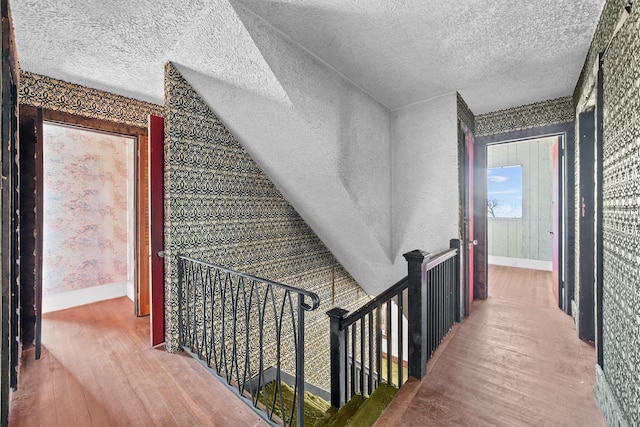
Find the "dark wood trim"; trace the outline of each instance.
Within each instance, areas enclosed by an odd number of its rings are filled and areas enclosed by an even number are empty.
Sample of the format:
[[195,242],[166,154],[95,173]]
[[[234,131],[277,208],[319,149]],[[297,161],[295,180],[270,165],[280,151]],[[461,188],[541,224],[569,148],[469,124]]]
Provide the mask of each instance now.
[[[541,138],[549,136],[558,136],[562,138],[562,158],[560,162],[560,171],[562,179],[558,182],[561,195],[561,208],[564,213],[561,218],[558,254],[561,257],[558,288],[559,295],[563,295],[562,302],[562,310],[571,315],[571,303],[574,293],[574,272],[575,260],[573,248],[575,244],[575,202],[574,197],[575,191],[574,164],[575,124],[574,121],[520,130],[476,137],[476,147],[486,147],[492,145]],[[478,235],[478,247],[487,251],[487,235]],[[485,218],[485,231],[486,229],[486,216]]]
[[562,275],[564,267],[562,262],[565,258],[564,246],[562,236],[566,236],[566,231],[562,231],[563,217],[564,219],[563,212],[565,192],[564,184],[566,180],[564,179],[565,167],[563,162],[566,143],[565,138],[559,136],[558,139],[558,176],[556,177],[558,189],[558,203],[556,207],[557,211],[553,215],[557,215],[560,234],[557,240],[559,245],[557,249],[560,266],[560,270],[558,273],[558,282],[555,284],[558,297],[558,307],[562,310],[570,307],[570,302],[567,298],[568,293],[564,291],[567,285],[563,282]]
[[18,277],[19,242],[16,230],[17,220],[17,201],[16,186],[18,178],[18,166],[15,160],[18,153],[17,104],[17,88],[19,77],[15,41],[8,0],[0,0],[2,48],[0,79],[2,106],[0,122],[1,158],[2,171],[1,184],[2,189],[1,204],[2,224],[0,238],[1,265],[0,270],[2,288],[0,369],[0,425],[8,425],[9,403],[9,388],[17,388],[18,344],[17,338],[18,320],[17,302],[19,298]]
[[595,290],[596,294],[595,299],[595,325],[596,351],[597,363],[604,371],[603,332],[603,289],[604,283],[603,270],[604,266],[603,241],[603,148],[604,141],[603,136],[603,69],[602,65],[603,57],[600,53],[597,80],[596,103],[596,138],[595,142],[596,170],[596,203],[595,233],[596,267]]
[[134,141],[134,171],[135,179],[134,192],[136,216],[134,236],[134,262],[136,266],[136,272],[134,280],[134,315],[139,316],[149,315],[150,293],[148,280],[144,282],[147,278],[140,269],[145,268],[141,253],[142,239],[142,229],[147,223],[142,216],[143,212],[140,205],[143,190],[141,186],[143,185],[141,173],[144,169],[144,165],[140,163],[146,160],[141,157],[141,144],[145,144],[147,139],[147,129],[142,127],[100,119],[96,119],[63,112],[43,109],[43,121],[57,124],[78,127],[88,130],[133,137]]
[[147,134],[147,129],[142,127],[129,125],[100,119],[95,119],[62,112],[44,109],[43,112],[43,120],[45,121],[81,127],[92,130],[96,130],[123,135],[134,136],[136,137]]
[[19,200],[21,208],[19,225],[20,229],[20,338],[23,349],[34,346],[38,314],[37,309],[36,283],[38,230],[36,226],[37,204],[37,183],[41,180],[37,180],[36,149],[38,142],[38,130],[41,124],[38,120],[39,109],[35,107],[20,105],[19,110],[20,191]]
[[[37,125],[36,133],[37,143],[35,151],[36,161],[36,176],[41,178],[36,180],[36,198],[35,229],[36,235],[42,236],[43,228],[43,205],[44,199],[43,194],[44,186],[43,153],[44,149],[43,120],[43,112],[41,108],[38,108],[36,121]],[[42,336],[42,300],[43,278],[43,243],[42,238],[36,238],[35,255],[36,260],[35,281],[36,314],[35,337],[35,356],[36,360],[41,358]]]
[[462,245],[461,248],[461,271],[462,275],[461,280],[461,305],[460,309],[461,313],[461,318],[466,318],[470,313],[469,276],[468,259],[469,255],[468,238],[468,220],[467,216],[469,208],[469,199],[468,192],[471,190],[468,188],[469,178],[468,156],[466,144],[465,125],[461,120],[458,124],[458,137],[460,166],[460,196],[461,200],[460,221],[460,232]]

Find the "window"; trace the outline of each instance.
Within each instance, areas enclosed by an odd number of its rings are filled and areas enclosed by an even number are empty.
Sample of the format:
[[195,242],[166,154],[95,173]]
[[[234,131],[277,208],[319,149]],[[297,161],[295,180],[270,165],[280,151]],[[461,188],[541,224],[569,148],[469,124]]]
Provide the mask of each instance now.
[[488,200],[487,205],[489,218],[522,218],[522,165],[515,165],[511,166],[488,168],[487,179],[488,177],[487,188]]

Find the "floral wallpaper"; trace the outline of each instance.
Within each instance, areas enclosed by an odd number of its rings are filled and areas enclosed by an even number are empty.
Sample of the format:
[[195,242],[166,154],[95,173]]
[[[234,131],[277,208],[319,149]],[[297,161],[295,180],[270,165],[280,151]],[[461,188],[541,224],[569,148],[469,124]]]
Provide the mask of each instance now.
[[44,128],[44,189],[43,282],[43,295],[50,295],[97,286],[128,281],[127,248],[133,242],[127,213],[133,215],[133,168],[134,140],[130,138],[46,123]]

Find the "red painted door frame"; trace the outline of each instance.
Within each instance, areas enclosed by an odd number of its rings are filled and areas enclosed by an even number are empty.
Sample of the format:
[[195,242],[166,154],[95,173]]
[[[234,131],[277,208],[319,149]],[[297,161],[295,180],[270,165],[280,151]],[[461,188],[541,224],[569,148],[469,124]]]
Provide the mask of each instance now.
[[151,115],[149,119],[149,185],[151,257],[151,344],[155,346],[165,341],[164,284],[164,188],[164,118]]

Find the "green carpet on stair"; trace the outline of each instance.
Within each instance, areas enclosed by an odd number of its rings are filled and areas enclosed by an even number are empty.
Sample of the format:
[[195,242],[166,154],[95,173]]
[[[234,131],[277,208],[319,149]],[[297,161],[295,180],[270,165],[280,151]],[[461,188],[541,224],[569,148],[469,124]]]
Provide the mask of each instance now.
[[[354,395],[348,402],[339,409],[331,406],[329,402],[308,392],[305,392],[304,427],[342,427],[346,426],[361,427],[372,426],[398,391],[397,387],[383,382],[367,399],[359,394]],[[292,405],[294,397],[294,388],[282,382],[282,400],[284,404],[285,417],[290,417]],[[265,387],[270,409],[273,402],[276,382],[271,382]],[[274,413],[278,417],[283,418],[280,408],[280,397],[278,392],[275,397],[276,401]],[[260,391],[258,398],[260,402],[265,403],[263,391]],[[297,426],[296,413],[294,413],[291,426]]]
[[387,383],[382,383],[365,401],[351,418],[344,425],[348,427],[365,427],[372,426],[380,416],[383,411],[389,404],[398,390],[396,387]]
[[[335,414],[337,408],[332,408],[329,402],[306,391],[304,395],[305,406],[304,411],[304,421],[305,427],[318,427],[323,426],[328,419]],[[283,417],[280,408],[280,395],[276,392],[275,399],[275,407],[274,414],[281,418],[288,418],[291,413],[292,404],[294,399],[294,388],[284,383],[281,383],[282,389],[282,399],[286,416]],[[277,383],[275,381],[266,385],[266,394],[270,409],[273,405],[274,391]],[[265,403],[263,392],[261,390],[257,399],[262,403]],[[297,417],[294,409],[293,419],[291,426],[297,426]]]
[[356,394],[344,405],[340,408],[334,416],[330,418],[325,426],[328,427],[340,427],[345,426],[347,422],[358,410],[366,400],[362,395]]

